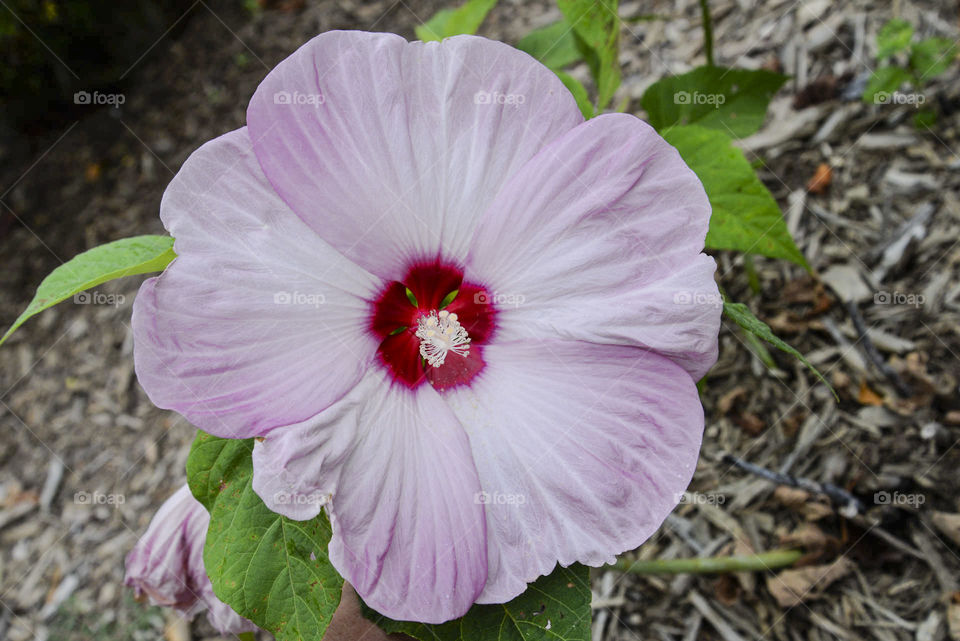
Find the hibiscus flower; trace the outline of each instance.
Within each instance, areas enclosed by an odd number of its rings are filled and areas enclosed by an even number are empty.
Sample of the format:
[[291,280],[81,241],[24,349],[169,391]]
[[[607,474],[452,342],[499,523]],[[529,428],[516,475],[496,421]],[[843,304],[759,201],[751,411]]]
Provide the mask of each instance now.
[[207,611],[208,620],[223,635],[257,630],[255,625],[240,616],[214,595],[213,588],[203,565],[202,553],[210,518],[204,506],[194,499],[188,487],[184,485],[162,505],[150,523],[146,532],[126,558],[126,585],[133,587],[138,598],[146,596],[153,605],[174,608],[188,619],[203,611]]
[[510,46],[469,35],[423,44],[389,34],[331,31],[313,39],[267,74],[248,106],[246,127],[205,144],[187,160],[164,194],[160,214],[179,255],[161,276],[144,282],[133,310],[137,377],[156,405],[177,411],[203,430],[229,438],[259,437],[253,454],[254,489],[271,509],[294,519],[311,519],[324,508],[333,525],[329,559],[371,607],[392,618],[437,623],[461,616],[474,603],[506,602],[558,564],[603,564],[648,539],[676,505],[696,466],[704,418],[695,383],[716,360],[720,308],[700,301],[717,301],[714,260],[702,253],[711,208],[700,182],[672,147],[636,116],[612,113],[584,122],[573,98],[551,71]]

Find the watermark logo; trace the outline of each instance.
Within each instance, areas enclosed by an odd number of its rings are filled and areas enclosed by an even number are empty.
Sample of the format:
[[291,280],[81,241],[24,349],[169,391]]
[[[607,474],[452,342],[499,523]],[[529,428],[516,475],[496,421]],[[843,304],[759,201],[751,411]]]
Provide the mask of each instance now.
[[318,492],[307,493],[285,492],[278,492],[273,496],[275,504],[284,505],[322,505],[327,502],[328,496]]
[[697,91],[691,92],[683,91],[679,91],[674,94],[674,103],[678,105],[712,105],[717,109],[726,102],[726,98],[725,94],[719,93],[704,93]]
[[491,493],[486,491],[482,491],[474,494],[474,500],[475,504],[490,505],[522,505],[526,503],[526,497],[522,494],[515,494],[495,492]]
[[92,492],[80,491],[75,493],[74,498],[74,503],[81,505],[121,505],[125,503],[125,494],[109,494],[96,491]]
[[293,92],[282,91],[274,93],[273,99],[275,104],[284,105],[308,105],[316,107],[324,104],[325,98],[323,94],[303,93],[296,91]]
[[89,92],[81,90],[74,93],[73,99],[75,104],[80,105],[105,105],[118,106],[125,103],[125,95],[121,93],[102,93],[98,91]]
[[723,505],[726,500],[725,495],[716,493],[682,492],[675,496],[676,504],[707,505]]
[[73,297],[74,304],[89,305],[111,305],[117,308],[125,303],[125,296],[121,294],[105,294],[94,290],[76,293]]
[[682,291],[675,293],[673,297],[673,303],[677,305],[702,305],[716,307],[722,307],[723,303],[723,297],[718,293]]
[[318,307],[326,302],[324,294],[311,294],[295,291],[292,292],[284,291],[274,293],[273,299],[275,304],[284,305],[304,305]]
[[518,294],[504,294],[497,292],[489,293],[485,291],[481,291],[474,294],[474,304],[484,305],[493,304],[500,306],[509,306],[518,307],[524,304],[526,300],[525,296]]
[[882,505],[905,506],[917,508],[921,506],[925,503],[925,495],[921,494],[909,494],[896,491],[891,493],[886,491],[879,491],[874,494],[874,503],[877,505]]
[[492,92],[482,91],[478,91],[474,96],[474,103],[478,105],[509,105],[518,106],[525,103],[525,94],[506,94],[496,91]]
[[926,98],[924,94],[920,93],[906,93],[897,91],[893,92],[880,91],[873,95],[873,103],[881,105],[911,105],[918,107],[926,102]]
[[891,292],[885,291],[879,291],[874,294],[874,304],[881,305],[906,305],[918,308],[925,304],[925,296],[921,294],[911,294],[895,291]]

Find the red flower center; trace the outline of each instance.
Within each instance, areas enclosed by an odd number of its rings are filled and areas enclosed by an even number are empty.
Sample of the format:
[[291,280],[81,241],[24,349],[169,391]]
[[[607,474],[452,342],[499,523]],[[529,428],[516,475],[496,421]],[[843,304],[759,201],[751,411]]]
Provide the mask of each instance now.
[[469,383],[485,366],[482,354],[484,345],[494,333],[496,312],[486,289],[479,285],[463,281],[463,271],[450,263],[437,259],[432,261],[417,261],[412,264],[402,282],[391,282],[372,304],[373,310],[370,328],[382,341],[378,353],[381,362],[398,382],[414,389],[426,380],[440,391],[455,386]]

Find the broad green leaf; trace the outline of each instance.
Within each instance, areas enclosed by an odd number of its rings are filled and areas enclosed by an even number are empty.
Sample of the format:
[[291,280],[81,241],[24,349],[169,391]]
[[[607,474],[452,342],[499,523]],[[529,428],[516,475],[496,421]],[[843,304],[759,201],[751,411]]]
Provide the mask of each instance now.
[[905,83],[911,80],[911,75],[907,70],[894,66],[885,66],[877,69],[873,72],[864,90],[862,98],[864,102],[875,104],[889,104],[894,93]]
[[[253,439],[241,440],[223,439],[199,431],[187,461],[188,480],[193,495],[208,508],[211,518],[203,553],[204,563],[216,595],[238,612],[272,634],[279,641],[321,639],[340,601],[343,580],[329,562],[327,550],[331,534],[329,522],[323,514],[309,521],[294,521],[270,511],[251,487]],[[291,496],[290,500],[320,498]]]
[[172,238],[168,236],[144,235],[114,241],[83,252],[55,269],[41,282],[33,299],[0,340],[0,345],[30,317],[68,298],[104,282],[126,276],[161,271],[175,258]]
[[577,80],[567,73],[556,69],[555,72],[562,82],[573,95],[579,108],[586,120],[594,117],[595,113],[594,107],[589,98],[586,88]]
[[517,44],[517,48],[529,54],[551,69],[559,69],[578,61],[582,58],[575,39],[573,27],[565,20],[560,20],[551,24],[533,31],[524,36]]
[[446,31],[446,26],[455,12],[453,9],[442,9],[431,17],[425,24],[415,26],[415,33],[418,39],[425,42],[430,41],[438,41],[447,36]]
[[737,323],[741,328],[800,360],[816,377],[830,389],[836,398],[836,393],[821,373],[797,350],[775,335],[767,324],[757,318],[745,304],[732,302],[724,300],[723,308],[725,314]]
[[585,566],[575,565],[568,568],[557,567],[554,572],[530,584],[525,592],[508,603],[492,605],[475,605],[460,619],[438,625],[393,621],[364,606],[364,614],[388,633],[404,633],[422,641],[590,641],[591,595],[589,584],[589,571]]
[[914,75],[920,80],[930,79],[944,72],[953,62],[957,54],[957,46],[955,42],[949,39],[940,37],[933,37],[919,41],[911,47],[909,63]]
[[650,124],[659,131],[675,125],[696,125],[719,130],[732,137],[739,138],[753,134],[763,125],[770,99],[788,78],[784,75],[764,70],[729,69],[721,67],[702,66],[684,74],[662,78],[647,88],[640,102],[648,116]]
[[808,269],[808,264],[790,236],[779,207],[769,191],[757,177],[741,150],[734,147],[727,136],[718,131],[697,126],[676,126],[661,133],[667,141],[677,149],[686,163],[699,177],[709,198],[713,211],[705,243],[708,248],[734,250],[790,260]]
[[904,50],[908,47],[913,35],[913,26],[907,21],[900,19],[892,19],[885,24],[878,33],[877,40],[878,50],[876,59],[881,60]]
[[598,91],[597,111],[601,111],[608,105],[621,81],[621,74],[619,62],[619,39],[620,25],[617,0],[558,0],[557,3],[567,22],[573,26],[577,46],[589,67]]
[[444,9],[439,11],[423,25],[419,25],[414,29],[418,38],[423,41],[437,41],[452,36],[463,34],[475,34],[488,13],[496,4],[497,0],[470,0],[456,9]]

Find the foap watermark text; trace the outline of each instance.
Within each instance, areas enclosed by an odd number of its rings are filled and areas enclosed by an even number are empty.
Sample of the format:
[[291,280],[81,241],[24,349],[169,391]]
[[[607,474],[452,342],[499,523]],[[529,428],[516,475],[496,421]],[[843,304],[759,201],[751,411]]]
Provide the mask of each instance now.
[[686,91],[679,91],[674,94],[674,103],[678,105],[711,105],[718,108],[726,102],[726,96],[721,93],[704,93],[697,91],[690,92]]
[[296,291],[281,291],[274,293],[273,299],[275,304],[282,305],[301,305],[317,307],[325,303],[325,295],[317,293],[307,293]]
[[703,306],[722,307],[723,303],[723,297],[718,293],[682,291],[674,293],[673,303],[677,305],[692,305]]
[[884,105],[890,104],[897,105],[912,105],[918,107],[926,102],[926,98],[924,94],[920,93],[906,93],[897,91],[893,92],[880,91],[874,94],[873,101],[875,104]]
[[118,307],[124,304],[126,297],[122,294],[106,294],[93,290],[76,293],[73,297],[74,304],[89,305],[110,305]]
[[911,306],[918,308],[924,305],[925,301],[925,296],[921,294],[915,294],[896,291],[891,292],[885,291],[879,291],[874,294],[874,304],[881,305],[900,305]]
[[676,502],[680,504],[705,505],[723,505],[726,500],[725,495],[717,493],[682,492],[676,495]]
[[491,505],[522,505],[526,503],[526,497],[522,494],[517,494],[494,492],[481,491],[474,495],[474,501],[476,504]]
[[276,504],[281,505],[322,505],[326,503],[329,497],[325,494],[318,492],[305,493],[289,492],[277,492],[273,497]]
[[312,106],[317,107],[324,104],[325,98],[323,94],[317,93],[302,93],[298,91],[290,92],[285,91],[275,92],[273,98],[275,104],[281,105]]
[[524,304],[527,299],[521,294],[506,294],[498,292],[491,292],[482,291],[474,293],[474,304],[486,305],[491,304],[501,306],[509,306],[518,307]]
[[75,104],[80,105],[108,105],[116,107],[124,104],[126,99],[124,94],[120,93],[104,93],[97,91],[90,92],[81,90],[74,93],[73,99]]
[[81,505],[123,505],[125,502],[125,494],[113,494],[96,491],[92,492],[82,491],[77,491],[74,496],[74,503]]
[[474,103],[478,105],[509,105],[518,106],[525,103],[525,94],[513,94],[503,93],[496,91],[492,92],[482,91],[478,91],[474,96]]
[[925,495],[917,493],[912,494],[896,491],[892,492],[882,491],[874,493],[874,503],[878,505],[888,505],[913,507],[917,508],[921,506],[925,503]]

